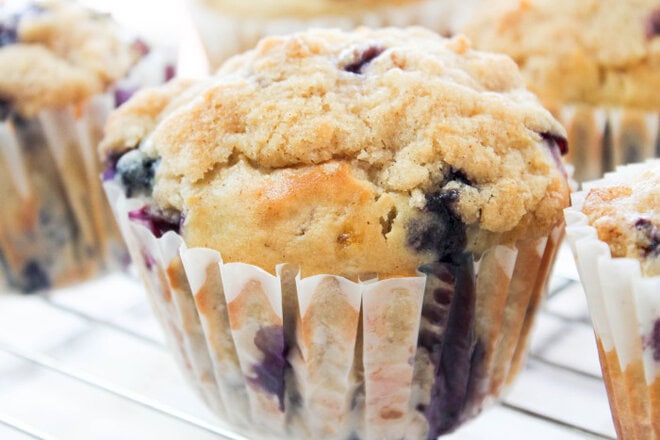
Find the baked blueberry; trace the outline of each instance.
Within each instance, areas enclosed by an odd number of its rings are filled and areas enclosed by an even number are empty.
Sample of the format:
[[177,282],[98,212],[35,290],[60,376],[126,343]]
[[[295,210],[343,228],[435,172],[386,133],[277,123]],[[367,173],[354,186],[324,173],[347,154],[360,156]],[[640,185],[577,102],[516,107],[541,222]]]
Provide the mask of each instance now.
[[47,272],[37,260],[30,260],[25,264],[21,273],[21,289],[27,293],[32,293],[50,287],[51,283]]
[[435,252],[439,261],[444,261],[447,257],[464,250],[466,239],[466,226],[460,217],[455,212],[454,205],[460,197],[459,192],[456,188],[443,189],[447,183],[454,182],[469,186],[468,178],[459,170],[450,169],[440,190],[426,195],[426,205],[421,215],[410,222],[407,228],[407,240],[409,245],[418,252],[431,251]]
[[656,37],[660,35],[660,6],[659,8],[654,9],[648,17],[645,24],[645,34],[647,39],[651,39]]
[[140,195],[150,195],[153,188],[155,171],[159,160],[149,157],[141,151],[137,149],[123,154],[116,163],[116,173],[120,180],[125,190],[128,197]]
[[648,219],[644,218],[640,218],[635,222],[634,226],[641,234],[639,241],[639,245],[642,251],[642,255],[645,257],[658,257],[660,250],[660,229]]
[[346,71],[356,74],[362,74],[365,67],[372,61],[377,57],[384,52],[385,48],[378,46],[370,46],[369,48],[359,53],[356,60],[347,65],[342,68]]

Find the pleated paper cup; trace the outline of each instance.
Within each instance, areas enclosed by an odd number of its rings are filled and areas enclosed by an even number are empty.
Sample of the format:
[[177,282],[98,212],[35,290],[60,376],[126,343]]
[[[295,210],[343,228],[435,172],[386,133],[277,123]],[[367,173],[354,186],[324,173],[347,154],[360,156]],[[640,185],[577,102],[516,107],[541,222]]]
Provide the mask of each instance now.
[[[566,235],[575,256],[582,283],[586,294],[597,343],[603,375],[618,436],[625,439],[660,439],[660,276],[649,277],[642,274],[639,260],[627,258],[612,258],[608,244],[598,239],[596,229],[589,225],[587,217],[581,211],[586,196],[590,189],[611,185],[615,179],[630,175],[638,175],[648,165],[634,164],[621,167],[614,173],[608,173],[603,180],[584,183],[582,192],[573,194],[573,206],[565,211],[567,226]],[[660,160],[650,161],[659,166]]]
[[321,15],[310,17],[281,16],[277,17],[262,17],[255,15],[238,15],[214,6],[203,0],[189,0],[190,10],[195,26],[201,39],[212,67],[217,68],[229,57],[253,48],[259,40],[266,36],[286,34],[306,30],[310,28],[337,28],[349,30],[362,25],[374,28],[392,26],[401,27],[419,25],[443,34],[450,34],[480,0],[420,0],[407,5],[384,5],[367,10],[359,9],[350,14],[342,15]]
[[26,292],[61,286],[87,278],[103,270],[125,266],[128,257],[98,178],[102,171],[96,153],[96,147],[103,135],[103,127],[108,115],[115,107],[118,99],[141,86],[161,84],[167,75],[166,54],[150,54],[135,67],[130,77],[122,81],[115,90],[94,96],[80,104],[42,110],[34,118],[10,117],[0,123],[0,197],[3,207],[3,214],[0,218],[0,269],[2,276],[10,286]]
[[218,416],[238,432],[258,438],[345,439],[408,439],[431,438],[451,431],[480,412],[483,406],[496,398],[518,371],[534,316],[543,294],[551,265],[563,232],[563,225],[557,226],[547,238],[520,241],[514,246],[493,246],[477,262],[470,252],[455,256],[448,262],[420,267],[417,277],[368,278],[353,281],[331,274],[301,278],[297,267],[281,263],[272,274],[259,267],[238,262],[224,263],[218,251],[206,248],[188,248],[180,234],[170,231],[162,235],[134,219],[145,207],[146,200],[126,198],[116,181],[104,182],[110,203],[177,359],[189,381]]
[[580,182],[599,178],[606,172],[614,170],[617,165],[640,162],[647,159],[660,156],[660,113],[656,111],[645,111],[632,108],[614,107],[608,108],[585,105],[566,105],[554,113],[566,128],[569,150],[565,160],[575,166],[575,179]]

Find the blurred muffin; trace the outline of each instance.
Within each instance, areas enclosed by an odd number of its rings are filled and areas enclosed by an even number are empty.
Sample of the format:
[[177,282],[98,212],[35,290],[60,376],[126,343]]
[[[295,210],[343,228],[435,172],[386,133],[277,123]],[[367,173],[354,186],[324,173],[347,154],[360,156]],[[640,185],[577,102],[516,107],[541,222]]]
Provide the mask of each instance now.
[[448,34],[479,0],[358,0],[346,1],[324,0],[290,0],[274,1],[251,0],[239,2],[228,0],[193,0],[189,2],[194,22],[204,45],[212,67],[217,68],[230,56],[252,48],[261,38],[271,35],[281,35],[316,27],[331,28],[352,29],[360,25],[375,27],[421,25],[443,34]]
[[602,368],[617,432],[620,438],[647,439],[660,437],[660,295],[660,159],[644,163],[619,167],[616,172],[607,174],[604,179],[583,184],[583,191],[574,195],[574,206],[566,210],[567,234],[575,255],[588,301],[597,340]]
[[10,285],[26,292],[56,286],[87,277],[109,262],[125,256],[98,179],[101,169],[94,153],[102,134],[102,126],[109,111],[129,97],[132,91],[143,83],[156,85],[166,77],[164,61],[156,55],[149,55],[149,48],[138,39],[126,39],[108,16],[98,14],[67,1],[15,2],[0,2],[0,192],[4,213],[0,221],[0,264]]
[[479,412],[486,398],[496,396],[519,368],[529,331],[563,229],[562,210],[568,203],[568,188],[559,156],[565,145],[563,129],[524,87],[514,62],[505,56],[474,52],[465,38],[445,39],[423,28],[374,30],[363,29],[350,33],[320,30],[262,40],[254,50],[230,60],[210,79],[194,83],[179,82],[140,93],[110,117],[100,151],[115,175],[105,185],[126,239],[181,362],[204,397],[224,420],[260,438],[267,432],[278,438],[428,438],[451,431]]
[[463,30],[472,40],[476,48],[506,53],[518,63],[531,90],[537,94],[544,104],[554,111],[567,128],[571,154],[566,158],[576,166],[576,179],[581,180],[597,178],[618,164],[640,161],[658,154],[658,130],[660,103],[660,2],[653,0],[622,1],[614,0],[499,0],[490,3],[471,18]]

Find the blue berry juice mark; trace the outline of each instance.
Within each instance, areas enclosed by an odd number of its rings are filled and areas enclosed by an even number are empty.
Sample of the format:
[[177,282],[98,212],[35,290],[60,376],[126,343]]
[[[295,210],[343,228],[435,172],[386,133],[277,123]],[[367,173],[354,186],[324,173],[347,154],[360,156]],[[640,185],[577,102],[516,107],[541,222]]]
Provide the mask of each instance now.
[[540,134],[543,140],[553,145],[556,145],[561,155],[566,155],[569,151],[567,139],[562,136],[548,132]]
[[115,90],[114,94],[115,108],[119,107],[128,101],[134,95],[137,90],[137,87],[119,87]]
[[148,228],[156,238],[160,238],[167,232],[172,231],[179,234],[181,225],[180,214],[175,213],[170,216],[165,215],[154,210],[147,206],[141,208],[130,212],[128,215],[130,220],[141,224]]
[[645,25],[645,35],[647,39],[650,40],[660,35],[660,7],[656,7],[647,18]]
[[644,348],[652,350],[654,362],[660,362],[660,318],[657,318],[654,323],[653,328],[650,334],[643,337],[642,340]]
[[124,153],[120,153],[112,152],[104,159],[105,169],[101,175],[103,182],[112,180],[116,177],[117,173],[117,163],[123,154]]
[[465,408],[469,403],[469,391],[472,373],[478,370],[477,365],[483,358],[483,349],[477,351],[479,344],[474,332],[476,300],[474,265],[471,253],[455,253],[446,257],[445,261],[420,269],[427,271],[428,276],[444,280],[440,286],[429,293],[434,300],[425,299],[424,309],[428,309],[430,304],[435,304],[435,311],[422,310],[423,317],[427,322],[426,331],[420,334],[419,345],[427,350],[434,368],[434,383],[432,387],[429,404],[418,408],[427,418],[430,429],[428,438],[433,439],[442,434],[451,432],[462,422]]
[[173,79],[176,75],[177,71],[176,72],[176,68],[177,67],[172,64],[167,64],[165,67],[164,74],[164,78],[165,82],[167,82]]
[[345,66],[342,70],[359,75],[363,74],[363,69],[367,66],[376,58],[383,53],[385,49],[382,47],[376,46],[372,46],[360,53],[355,61]]
[[275,325],[260,328],[257,332],[254,339],[254,344],[263,353],[263,360],[258,364],[253,365],[252,369],[255,377],[249,379],[250,382],[258,386],[268,393],[277,396],[280,410],[284,412],[285,371],[287,363],[286,358],[287,350],[285,342],[284,330],[283,326]]

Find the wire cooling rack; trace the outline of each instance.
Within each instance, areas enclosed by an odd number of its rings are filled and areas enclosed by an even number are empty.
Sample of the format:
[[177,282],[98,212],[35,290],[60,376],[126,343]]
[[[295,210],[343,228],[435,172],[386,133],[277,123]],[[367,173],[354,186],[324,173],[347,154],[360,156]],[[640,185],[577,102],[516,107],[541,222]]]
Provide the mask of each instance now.
[[[10,293],[0,293],[0,439],[194,439],[238,439],[212,415],[188,388],[166,349],[163,336],[152,314],[141,285],[129,275],[115,274],[86,284],[40,296],[22,296]],[[550,291],[533,333],[527,365],[504,399],[447,438],[454,440],[479,439],[566,439],[615,439],[615,433],[600,372],[594,339],[582,290],[569,252],[563,247],[550,286]]]

